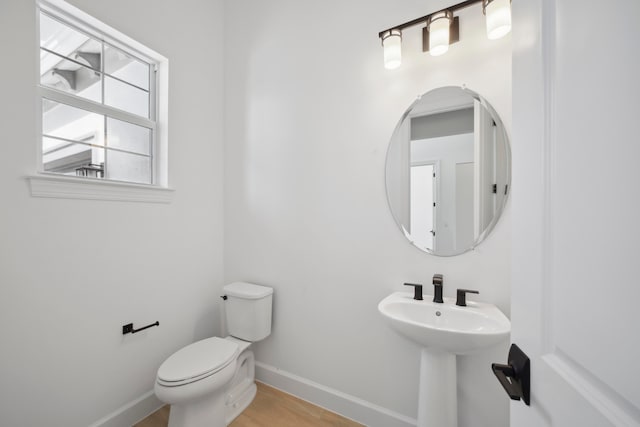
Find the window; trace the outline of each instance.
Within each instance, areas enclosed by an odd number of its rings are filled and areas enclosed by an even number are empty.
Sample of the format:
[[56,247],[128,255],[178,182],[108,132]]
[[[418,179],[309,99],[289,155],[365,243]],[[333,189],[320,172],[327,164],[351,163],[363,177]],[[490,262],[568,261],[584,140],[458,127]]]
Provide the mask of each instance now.
[[159,65],[163,58],[143,46],[92,18],[66,5],[66,10],[57,6],[64,3],[59,1],[54,4],[41,3],[39,13],[39,30],[40,36],[39,105],[41,109],[41,172],[120,182],[166,186],[166,159],[161,159],[166,151],[159,137],[158,79]]

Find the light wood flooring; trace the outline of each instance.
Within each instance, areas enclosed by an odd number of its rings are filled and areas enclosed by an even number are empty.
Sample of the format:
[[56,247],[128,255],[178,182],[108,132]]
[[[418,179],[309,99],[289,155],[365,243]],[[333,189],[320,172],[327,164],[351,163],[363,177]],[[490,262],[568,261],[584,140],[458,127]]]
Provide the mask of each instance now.
[[[252,403],[228,427],[362,427],[362,425],[276,389],[261,383],[257,382],[258,391]],[[132,427],[164,427],[168,426],[169,406],[165,406]]]

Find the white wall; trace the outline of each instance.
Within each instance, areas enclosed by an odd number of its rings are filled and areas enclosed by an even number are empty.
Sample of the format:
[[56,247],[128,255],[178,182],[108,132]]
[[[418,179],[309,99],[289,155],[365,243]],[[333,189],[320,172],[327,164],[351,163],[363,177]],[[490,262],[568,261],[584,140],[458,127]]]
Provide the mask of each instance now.
[[[477,5],[460,13],[462,40],[443,57],[435,58],[419,53],[420,28],[409,30],[404,33],[404,65],[391,73],[383,68],[378,31],[434,11],[449,3],[438,1],[327,0],[322,2],[237,0],[226,2],[225,115],[225,281],[246,280],[275,287],[273,334],[255,347],[259,362],[410,417],[417,415],[419,348],[391,331],[376,310],[377,303],[389,293],[403,289],[402,282],[430,283],[433,273],[445,274],[445,295],[453,296],[457,287],[480,289],[479,300],[493,302],[509,314],[510,214],[509,205],[491,236],[473,252],[451,258],[438,258],[425,254],[408,243],[397,228],[387,206],[384,184],[385,156],[389,138],[401,114],[419,94],[440,86],[465,84],[482,95],[496,108],[509,130],[511,122],[510,38],[492,42],[486,40],[481,6]],[[507,426],[509,406],[504,393],[490,372],[489,362],[506,359],[506,345],[493,353],[464,358],[459,361],[459,376],[471,380],[459,383],[460,427]]]
[[[36,124],[37,39],[34,1],[6,0],[0,4],[0,48],[2,52],[0,122],[0,194],[2,198],[0,218],[0,426],[88,426],[152,390],[156,368],[171,353],[188,342],[216,333],[219,318],[216,303],[223,278],[222,141],[222,2],[205,0],[172,1],[168,0],[109,1],[73,0],[73,4],[170,59],[170,164],[170,185],[177,189],[170,205],[79,200],[31,198],[25,176],[35,172],[37,135]],[[161,327],[123,338],[120,327],[130,321],[139,326],[159,320]]]

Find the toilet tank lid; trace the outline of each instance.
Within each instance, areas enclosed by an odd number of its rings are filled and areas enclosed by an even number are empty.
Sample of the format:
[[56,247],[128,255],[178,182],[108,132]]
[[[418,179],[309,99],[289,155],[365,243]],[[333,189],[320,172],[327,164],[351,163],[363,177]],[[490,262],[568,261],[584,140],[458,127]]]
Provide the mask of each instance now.
[[274,289],[269,287],[243,282],[234,282],[223,287],[224,291],[227,296],[231,296],[239,298],[250,299],[258,299],[263,298],[272,294]]

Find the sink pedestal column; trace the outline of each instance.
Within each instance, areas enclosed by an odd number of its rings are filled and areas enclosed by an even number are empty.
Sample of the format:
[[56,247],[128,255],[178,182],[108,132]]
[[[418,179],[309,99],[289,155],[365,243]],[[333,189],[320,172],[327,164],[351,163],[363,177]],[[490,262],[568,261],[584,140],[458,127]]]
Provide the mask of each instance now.
[[421,352],[420,380],[419,387],[418,418],[417,427],[457,427],[457,403],[456,356],[451,353],[443,352],[428,348],[423,348]]

